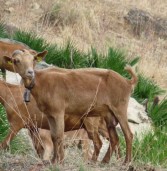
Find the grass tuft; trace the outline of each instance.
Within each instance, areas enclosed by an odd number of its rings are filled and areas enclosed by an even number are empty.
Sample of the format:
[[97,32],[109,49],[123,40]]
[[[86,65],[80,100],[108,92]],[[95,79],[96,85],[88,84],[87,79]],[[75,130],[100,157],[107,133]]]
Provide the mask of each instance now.
[[152,107],[152,103],[149,103],[148,111],[149,115],[153,122],[155,127],[159,127],[159,128],[167,130],[167,99],[163,99],[160,103],[153,108]]
[[146,99],[150,99],[152,100],[155,96],[162,95],[165,91],[160,88],[159,85],[157,85],[154,81],[149,78],[145,77],[142,75],[138,75],[138,83],[135,88],[133,95],[133,97],[139,101],[139,102],[143,102]]
[[7,32],[6,32],[4,23],[2,22],[0,22],[0,38],[8,38]]

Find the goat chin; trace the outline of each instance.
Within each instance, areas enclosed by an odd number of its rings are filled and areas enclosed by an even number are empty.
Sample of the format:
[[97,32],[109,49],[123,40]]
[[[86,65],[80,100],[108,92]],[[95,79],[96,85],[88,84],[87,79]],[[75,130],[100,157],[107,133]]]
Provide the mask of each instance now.
[[32,89],[34,85],[35,80],[33,79],[35,78],[26,78],[22,80],[24,81],[23,82],[25,86],[25,88],[30,89]]

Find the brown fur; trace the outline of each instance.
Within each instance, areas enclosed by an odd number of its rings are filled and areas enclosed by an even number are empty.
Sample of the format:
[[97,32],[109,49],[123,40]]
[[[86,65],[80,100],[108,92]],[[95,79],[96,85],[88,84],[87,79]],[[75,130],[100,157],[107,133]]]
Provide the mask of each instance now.
[[[5,82],[0,80],[0,101],[5,108],[6,110],[7,116],[10,126],[10,130],[7,136],[4,141],[0,144],[1,148],[6,148],[9,144],[10,142],[17,133],[21,128],[28,128],[31,133],[32,137],[36,143],[33,144],[40,144],[39,140],[41,139],[40,134],[38,135],[37,127],[38,128],[49,129],[49,125],[46,116],[39,110],[33,97],[31,98],[31,102],[26,105],[23,101],[23,93],[24,89],[22,86],[14,85]],[[98,117],[94,118],[91,118],[81,119],[77,116],[71,119],[68,114],[66,115],[65,116],[65,131],[76,130],[76,129],[85,128],[88,132],[89,137],[94,143],[95,147],[95,151],[92,157],[95,161],[96,160],[101,148],[102,144],[100,139],[98,135],[99,119]],[[37,145],[35,145],[36,148],[39,155],[43,152],[39,151],[40,147],[37,148]],[[106,127],[99,125],[103,128],[103,132],[106,132]],[[46,152],[44,153],[48,153],[50,152]],[[49,155],[45,155],[43,156],[47,156]],[[50,135],[46,136],[49,137]]]
[[1,69],[3,73],[3,78],[5,79],[6,77],[5,76],[6,72],[5,71],[6,69],[10,71],[14,72],[14,70],[13,66],[6,63],[3,63],[3,56],[11,56],[14,50],[21,49],[25,49],[29,50],[32,54],[36,54],[36,51],[35,51],[31,49],[26,45],[20,42],[15,41],[10,39],[0,39],[0,69]]
[[[20,61],[19,65],[16,63],[14,64],[16,71],[20,74],[23,79],[25,87],[29,88],[34,82],[34,74],[35,76],[35,82],[34,86],[31,90],[31,93],[35,99],[40,110],[45,113],[48,119],[51,131],[52,140],[54,145],[54,154],[52,159],[53,163],[58,162],[62,162],[64,159],[63,136],[64,134],[64,117],[67,112],[71,118],[75,118],[76,115],[81,118],[88,116],[88,117],[97,115],[105,118],[106,124],[108,129],[110,140],[112,145],[112,151],[116,149],[116,143],[112,141],[118,139],[114,124],[113,123],[112,118],[113,112],[120,125],[124,134],[126,142],[126,155],[125,162],[130,162],[131,160],[132,143],[133,135],[130,129],[128,124],[127,113],[127,108],[129,100],[130,95],[133,88],[137,81],[137,77],[129,67],[128,71],[132,76],[132,80],[127,80],[117,73],[111,70],[99,69],[72,69],[65,72],[49,71],[49,69],[34,72],[34,65],[33,60],[42,55],[40,53],[34,57],[27,51],[25,49],[22,54],[15,55],[15,59],[5,57],[5,61]],[[26,60],[29,55],[28,61]]]

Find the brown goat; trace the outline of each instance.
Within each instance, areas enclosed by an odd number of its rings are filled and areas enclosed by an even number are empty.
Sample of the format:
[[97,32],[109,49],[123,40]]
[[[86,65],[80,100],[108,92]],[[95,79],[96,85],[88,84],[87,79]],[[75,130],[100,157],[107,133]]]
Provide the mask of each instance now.
[[6,56],[11,56],[14,50],[21,49],[25,49],[29,50],[32,54],[36,54],[36,51],[35,51],[31,49],[26,45],[20,42],[10,39],[4,38],[6,39],[2,38],[0,40],[0,68],[3,74],[3,78],[6,79],[6,69],[13,72],[14,71],[13,66],[6,63],[7,64],[3,63],[2,57],[3,59],[3,56],[8,55]]
[[[23,78],[24,86],[31,91],[31,93],[35,99],[39,108],[47,117],[49,122],[53,144],[54,144],[54,154],[52,160],[53,163],[59,162],[63,162],[64,158],[64,149],[63,144],[64,126],[65,128],[64,119],[65,114],[68,110],[69,117],[73,118],[76,116],[82,117],[88,116],[88,117],[97,115],[105,118],[106,123],[111,143],[113,139],[117,139],[115,127],[113,127],[112,112],[113,112],[121,127],[125,137],[126,145],[126,155],[125,162],[130,162],[131,160],[132,144],[133,134],[132,134],[128,124],[127,113],[127,108],[129,100],[132,90],[134,86],[137,82],[137,78],[130,67],[127,67],[126,70],[131,74],[132,78],[131,80],[126,79],[117,73],[111,70],[103,69],[72,69],[67,72],[58,72],[55,70],[49,71],[49,69],[38,71],[34,71],[34,61],[45,56],[48,53],[45,51],[34,56],[30,54],[26,49],[22,51],[18,51],[13,53],[13,58],[5,56],[4,59],[6,63],[10,61],[14,64],[15,69],[20,75]],[[116,144],[112,149],[112,151],[116,149]]]
[[[23,94],[24,88],[23,86],[15,85],[10,84],[0,80],[0,101],[5,108],[6,110],[7,116],[10,126],[10,130],[7,136],[3,142],[0,145],[1,148],[4,148],[8,146],[10,142],[17,133],[21,128],[28,128],[32,134],[38,138],[35,138],[41,140],[38,136],[37,128],[49,129],[49,126],[48,121],[45,115],[39,110],[33,97],[31,98],[31,102],[26,105],[23,101]],[[95,150],[92,157],[93,160],[97,160],[97,158],[99,154],[102,143],[99,137],[98,132],[99,122],[100,118],[98,117],[94,118],[82,118],[81,120],[80,116],[77,116],[71,119],[67,113],[65,116],[65,131],[78,130],[76,129],[85,128],[88,133],[89,138],[93,141],[95,148]],[[105,126],[101,125],[100,125],[101,129],[103,129],[103,135],[104,135],[106,131]]]

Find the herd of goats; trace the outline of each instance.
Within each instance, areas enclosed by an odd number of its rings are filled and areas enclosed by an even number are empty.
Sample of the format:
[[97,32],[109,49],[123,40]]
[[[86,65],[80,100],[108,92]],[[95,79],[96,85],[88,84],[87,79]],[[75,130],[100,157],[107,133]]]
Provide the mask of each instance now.
[[[138,79],[130,66],[126,66],[125,69],[131,75],[131,79],[127,79],[112,70],[95,68],[67,69],[53,66],[43,69],[37,69],[35,65],[38,62],[43,60],[47,55],[47,51],[40,52],[30,49],[26,44],[9,39],[0,39],[0,68],[3,74],[3,80],[0,80],[0,103],[4,106],[10,126],[10,129],[7,136],[0,144],[1,149],[7,147],[20,129],[24,128],[28,129],[37,153],[44,160],[51,160],[52,164],[60,163],[58,164],[64,163],[64,142],[66,141],[65,136],[73,137],[75,133],[72,131],[78,130],[83,148],[86,148],[84,158],[91,158],[91,160],[96,161],[99,155],[102,144],[100,137],[100,135],[109,140],[110,144],[104,157],[101,162],[108,163],[114,151],[118,159],[121,155],[120,153],[119,138],[116,129],[117,124],[119,123],[123,132],[126,144],[126,154],[124,163],[130,163],[132,156],[132,147],[133,135],[128,124],[127,114],[127,110],[129,99]],[[9,84],[5,80],[7,70],[18,73],[22,79],[20,85]],[[93,140],[94,150],[90,157],[89,150],[86,146],[90,145],[88,139]],[[83,138],[87,136],[89,138]]]

